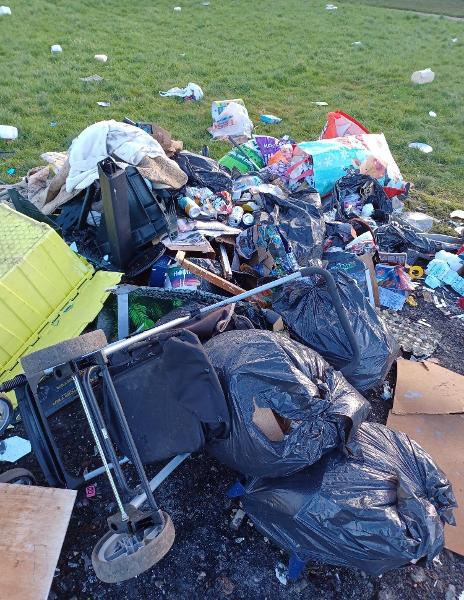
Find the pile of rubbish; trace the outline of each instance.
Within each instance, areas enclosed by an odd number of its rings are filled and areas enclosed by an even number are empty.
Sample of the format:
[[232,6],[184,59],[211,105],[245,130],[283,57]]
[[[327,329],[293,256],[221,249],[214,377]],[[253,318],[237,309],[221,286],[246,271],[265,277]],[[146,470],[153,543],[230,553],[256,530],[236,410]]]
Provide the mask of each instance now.
[[[403,344],[400,324],[388,325],[406,304],[414,308],[421,296],[463,322],[464,274],[464,246],[462,239],[428,233],[434,221],[425,214],[407,212],[403,205],[411,185],[404,179],[383,134],[371,133],[347,113],[331,112],[318,140],[298,142],[290,138],[256,135],[242,99],[213,103],[211,135],[231,141],[232,149],[218,161],[210,159],[207,146],[200,155],[187,150],[164,129],[153,123],[107,120],[89,126],[75,138],[68,152],[41,155],[48,165],[32,169],[20,183],[0,186],[0,202],[11,217],[11,209],[40,223],[41,231],[54,231],[55,252],[75,251],[81,262],[72,268],[89,270],[88,280],[101,273],[109,276],[114,293],[101,311],[103,287],[99,289],[98,305],[73,334],[81,333],[99,311],[98,324],[113,341],[141,332],[212,303],[214,299],[235,296],[310,266],[329,271],[353,332],[356,349],[334,306],[334,289],[318,272],[253,296],[248,303],[239,301],[199,326],[195,319],[185,327],[201,342],[223,392],[229,415],[222,415],[220,433],[208,415],[208,432],[197,444],[244,477],[232,491],[256,526],[301,565],[315,559],[358,568],[375,575],[423,558],[430,562],[443,548],[445,523],[453,524],[454,495],[448,479],[416,441],[383,425],[366,422],[371,407],[362,394],[382,387],[402,349],[406,357],[428,358],[434,349],[408,351]],[[19,356],[46,344],[30,336],[0,364],[0,381],[20,372]],[[195,96],[197,89],[164,91],[163,95]],[[70,299],[66,292],[55,300],[57,316]],[[13,306],[7,316],[0,316],[0,330],[16,318]],[[68,331],[54,337],[53,344],[71,336]],[[280,121],[272,115],[263,115],[270,123]],[[48,257],[42,253],[43,269],[46,273]]]

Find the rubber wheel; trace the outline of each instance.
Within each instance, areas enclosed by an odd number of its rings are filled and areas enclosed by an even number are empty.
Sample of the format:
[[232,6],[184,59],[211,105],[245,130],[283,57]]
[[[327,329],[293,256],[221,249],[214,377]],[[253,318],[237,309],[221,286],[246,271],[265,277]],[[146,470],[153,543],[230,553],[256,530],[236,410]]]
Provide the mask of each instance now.
[[96,574],[99,579],[107,583],[115,583],[130,579],[144,572],[160,561],[169,551],[173,544],[175,536],[174,526],[169,515],[162,511],[164,522],[163,529],[155,536],[151,537],[150,529],[143,538],[144,545],[132,554],[127,554],[120,544],[120,540],[125,536],[121,534],[116,534],[109,532],[98,541],[92,552],[92,563]]
[[25,485],[35,485],[36,481],[35,478],[31,472],[25,469],[21,468],[15,468],[0,474],[0,483],[5,483]]
[[11,403],[8,398],[4,396],[0,396],[0,434],[2,434],[11,423],[13,419],[13,408]]

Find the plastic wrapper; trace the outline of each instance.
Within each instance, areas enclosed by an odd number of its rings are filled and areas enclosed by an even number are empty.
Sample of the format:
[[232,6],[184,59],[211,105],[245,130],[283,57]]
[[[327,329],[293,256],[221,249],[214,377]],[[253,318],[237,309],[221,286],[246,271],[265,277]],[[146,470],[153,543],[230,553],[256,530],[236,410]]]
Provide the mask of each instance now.
[[322,214],[320,197],[316,190],[299,191],[284,199],[270,194],[261,194],[265,210],[273,215],[275,221],[289,242],[291,246],[299,267],[309,266],[311,259],[320,259],[322,255],[322,247],[325,235],[325,222]]
[[332,191],[336,182],[343,176],[356,174],[367,175],[377,180],[384,189],[388,196],[394,196],[407,191],[408,187],[391,153],[386,140],[383,134],[364,134],[359,135],[303,142],[298,146],[308,154],[312,163],[314,173],[312,179],[308,181],[309,185],[316,188],[320,195],[324,196]]
[[[293,337],[318,352],[335,368],[340,369],[347,365],[352,359],[352,349],[335,311],[325,282],[316,276],[295,281],[280,288],[273,295],[272,306],[282,317]],[[399,347],[391,336],[355,281],[342,271],[330,271],[335,278],[342,304],[352,325],[360,350],[361,357],[358,365],[347,378],[356,389],[362,392],[381,384],[399,353]]]
[[405,434],[395,432],[380,424],[364,423],[354,435],[349,448],[354,454],[348,456],[336,451],[327,455],[318,463],[304,471],[285,478],[253,480],[242,498],[243,508],[259,530],[283,549],[304,561],[318,560],[334,565],[359,568],[371,575],[377,575],[425,557],[429,562],[442,550],[444,542],[444,522],[453,523],[452,509],[455,505],[451,484],[426,452]]
[[232,188],[232,180],[229,174],[213,159],[186,151],[182,151],[173,158],[179,166],[188,176],[188,186],[203,187],[209,188],[213,192],[220,192],[225,190],[231,192]]
[[370,133],[361,123],[346,113],[339,111],[335,112],[329,112],[327,116],[327,121],[322,131],[319,139],[329,139],[354,135],[359,135],[365,133]]
[[253,123],[249,117],[248,112],[242,100],[213,101],[212,105],[212,113],[213,125],[208,130],[214,138],[231,137],[238,137],[242,136],[251,137],[251,133],[253,128]]
[[337,214],[340,219],[347,219],[361,215],[363,206],[367,204],[372,204],[374,209],[373,218],[377,221],[384,221],[388,220],[388,215],[393,212],[392,203],[382,187],[378,181],[371,176],[358,174],[345,176],[338,180],[335,185],[333,193],[334,203],[337,210]]
[[232,423],[230,435],[224,439],[211,440],[206,449],[224,464],[246,475],[259,476],[277,476],[290,474],[317,462],[325,453],[336,447],[343,447],[352,433],[366,417],[369,411],[369,404],[341,375],[327,364],[318,354],[299,343],[272,332],[253,330],[227,332],[214,338],[205,344],[205,349],[218,375],[229,405]]
[[219,160],[219,164],[231,171],[236,169],[242,173],[247,173],[251,171],[256,171],[262,168],[265,164],[259,147],[254,139],[233,148],[224,156]]

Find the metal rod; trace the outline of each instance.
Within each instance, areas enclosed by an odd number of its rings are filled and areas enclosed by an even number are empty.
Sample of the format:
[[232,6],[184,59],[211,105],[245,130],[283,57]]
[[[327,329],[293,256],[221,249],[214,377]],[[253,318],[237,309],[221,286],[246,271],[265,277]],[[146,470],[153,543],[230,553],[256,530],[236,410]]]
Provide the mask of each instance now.
[[[183,453],[175,457],[161,469],[149,483],[150,488],[153,493],[169,475],[183,462],[190,456],[190,453]],[[140,508],[147,498],[146,494],[142,493],[130,501],[130,504],[136,508]]]
[[[89,481],[97,477],[106,471],[104,466],[101,467],[97,468],[83,475],[83,477],[85,481]],[[119,465],[123,465],[131,461],[126,457],[123,457],[122,459],[118,461]],[[108,466],[111,469],[113,469],[113,463],[109,463]]]
[[[77,374],[73,374],[72,377],[74,383],[90,428],[99,453],[103,463],[104,468],[113,491],[120,513],[122,521],[128,521],[129,518],[124,508],[105,455],[88,407],[84,392]],[[107,435],[106,430],[101,432],[103,436]]]
[[[149,338],[153,335],[171,329],[187,321],[191,318],[190,314],[173,320],[133,336],[127,339],[118,341],[110,344],[101,350],[102,355],[107,357],[134,344],[145,340]],[[273,288],[278,287],[284,284],[302,277],[302,274],[299,270],[289,275],[265,284],[232,297],[203,308],[199,311],[202,315],[213,311],[218,308],[232,304]]]
[[[150,490],[149,482],[142,462],[127,421],[116,390],[110,374],[106,366],[102,368],[102,373],[107,392],[112,403],[126,443],[128,447],[131,462],[135,468],[143,489],[147,494]],[[150,497],[147,499],[151,509],[154,511],[160,511],[152,494],[150,492]]]
[[[97,400],[92,387],[91,378],[93,371],[107,369],[106,364],[103,367],[95,365],[86,370],[82,383],[83,388],[87,398],[90,410],[97,428],[103,432],[107,432],[106,424],[102,414]],[[130,497],[137,490],[132,490],[129,486],[122,470],[119,464],[117,456],[110,435],[103,435],[102,441],[102,445],[105,449],[106,455],[113,466],[115,478],[122,491],[124,502],[128,501]]]

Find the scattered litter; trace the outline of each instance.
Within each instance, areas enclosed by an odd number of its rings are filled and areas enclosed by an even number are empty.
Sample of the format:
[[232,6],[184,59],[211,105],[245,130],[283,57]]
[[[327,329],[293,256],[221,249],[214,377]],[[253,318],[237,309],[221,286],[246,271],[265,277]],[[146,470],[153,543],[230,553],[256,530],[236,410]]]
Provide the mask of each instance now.
[[263,123],[270,124],[279,124],[282,120],[282,119],[276,116],[267,114],[262,114],[260,115],[260,119]]
[[431,327],[411,320],[401,314],[401,313],[389,310],[382,310],[379,314],[391,334],[397,341],[404,353],[411,354],[418,358],[425,359],[430,357],[435,351],[442,337],[438,331]]
[[282,563],[278,563],[276,567],[275,568],[275,574],[277,578],[282,585],[287,586],[288,580],[288,571],[286,566]]
[[235,100],[212,101],[211,110],[213,125],[208,130],[214,138],[239,138],[243,137],[247,138],[251,137],[251,132],[253,128],[253,124],[249,117],[248,112],[242,99],[233,99]]
[[422,152],[427,154],[432,152],[433,151],[433,147],[425,143],[418,142],[414,142],[409,144],[409,148],[420,150]]
[[16,127],[8,125],[0,125],[0,139],[13,140],[17,139],[18,137],[18,130]]
[[177,6],[172,9],[176,12],[180,12],[182,9],[182,7],[178,6]]
[[246,515],[246,514],[242,509],[238,509],[235,514],[231,522],[230,527],[235,530],[239,529]]
[[10,167],[12,168],[8,168],[6,172],[10,176],[14,175],[16,172],[16,168]]
[[208,6],[211,4],[208,2],[202,2],[202,5],[204,6]]
[[381,396],[382,400],[387,401],[391,399],[393,394],[392,388],[391,387],[388,382],[384,382],[383,386],[383,390]]
[[0,16],[4,16],[11,15],[11,8],[7,6],[0,6]]
[[457,43],[459,40],[459,38],[452,38],[452,40],[450,40],[454,43]]
[[80,78],[81,81],[86,82],[99,82],[103,81],[103,77],[102,77],[98,75],[93,75],[91,76]]
[[50,127],[54,128],[55,127],[59,124],[57,123],[59,122],[53,121],[49,123]]
[[429,116],[435,118],[437,117],[437,113],[433,111],[429,111]]
[[110,102],[102,101],[98,101],[97,104],[98,105],[102,107],[108,107],[112,104]]
[[55,44],[51,46],[51,51],[52,55],[56,55],[60,53],[62,53],[62,49],[61,45],[57,44]]
[[184,99],[184,101],[200,101],[204,98],[204,93],[199,85],[192,82],[189,82],[186,87],[182,88],[178,87],[174,87],[164,92],[160,91],[159,95],[163,97],[180,97]]
[[351,45],[357,47],[362,47],[363,45],[364,44],[360,41],[355,41],[354,43],[353,41]]
[[246,539],[243,537],[239,537],[241,538],[237,538],[233,541],[235,541],[235,543],[240,544]]
[[15,436],[0,440],[0,461],[13,463],[25,456],[31,452],[31,445],[29,441],[18,436]]
[[108,59],[108,56],[104,54],[97,54],[93,56],[97,61],[101,62],[106,63]]
[[459,210],[459,209],[450,213],[450,217],[462,220],[464,220],[464,210]]
[[332,11],[337,10],[338,7],[335,5],[331,4],[327,4],[326,6],[326,10]]
[[421,85],[433,82],[435,78],[435,74],[429,67],[427,69],[416,71],[411,75],[411,82],[415,84]]
[[415,228],[424,233],[428,232],[439,220],[424,213],[418,212],[402,212],[402,219],[403,219]]
[[96,486],[94,485],[90,485],[85,488],[86,498],[88,499],[92,498],[96,496]]
[[318,106],[328,106],[328,103],[324,101],[312,101],[311,104],[314,104]]

